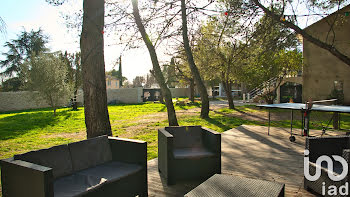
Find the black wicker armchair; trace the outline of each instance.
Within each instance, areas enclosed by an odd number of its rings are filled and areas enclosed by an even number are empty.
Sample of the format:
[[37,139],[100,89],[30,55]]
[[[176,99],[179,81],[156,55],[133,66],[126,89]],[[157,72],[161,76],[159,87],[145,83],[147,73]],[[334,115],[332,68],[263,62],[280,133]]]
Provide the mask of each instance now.
[[310,161],[308,163],[304,162],[304,168],[308,167],[309,172],[308,173],[312,176],[316,174],[317,168],[316,162],[319,157],[323,156],[327,156],[332,159],[333,168],[333,172],[328,172],[332,170],[328,168],[328,163],[324,161],[321,164],[320,172],[320,176],[317,180],[313,181],[308,180],[304,175],[304,188],[308,190],[312,190],[317,193],[326,196],[345,196],[339,194],[339,192],[335,195],[328,195],[330,185],[332,189],[336,188],[339,189],[340,187],[345,185],[345,183],[349,181],[349,171],[345,178],[339,181],[334,181],[329,177],[328,173],[338,176],[343,172],[343,166],[340,162],[335,160],[332,156],[339,156],[345,159],[345,160],[349,167],[350,155],[350,136],[333,136],[331,137],[310,137],[306,138],[306,150],[305,159]]
[[161,176],[167,180],[167,184],[170,185],[174,184],[178,181],[187,180],[204,180],[215,174],[221,173],[221,134],[206,128],[202,128],[201,126],[188,126],[184,127],[166,127],[158,130],[158,168]]

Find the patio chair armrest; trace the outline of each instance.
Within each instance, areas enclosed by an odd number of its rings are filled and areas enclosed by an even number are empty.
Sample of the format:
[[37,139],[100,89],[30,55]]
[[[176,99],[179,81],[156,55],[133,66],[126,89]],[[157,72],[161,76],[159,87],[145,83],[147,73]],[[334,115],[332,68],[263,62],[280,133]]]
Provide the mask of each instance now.
[[331,136],[327,137],[308,137],[306,138],[305,149],[309,150],[309,154],[310,160],[311,161],[315,162],[317,158],[323,155],[329,155],[327,156],[336,155],[342,155],[344,149],[349,149],[349,141],[350,137],[348,136]]
[[173,152],[173,142],[174,138],[172,134],[165,130],[165,128],[160,128],[162,129],[158,129],[158,155],[160,150],[162,154],[163,149],[164,150],[168,150],[163,154],[167,155],[167,152]]
[[173,152],[173,142],[174,138],[172,134],[165,130],[165,128],[160,128],[162,129],[158,129],[158,154],[162,154],[163,155],[167,158],[173,154],[167,154]]
[[215,131],[208,128],[202,127],[203,134],[204,146],[212,151],[216,153],[221,153],[221,134]]
[[53,197],[54,193],[53,186],[53,173],[52,168],[47,167],[24,161],[20,160],[14,160],[14,158],[9,158],[0,161],[1,169],[1,175],[2,189],[3,197],[12,196],[19,196],[17,197],[26,196]]
[[166,128],[160,128],[162,129],[158,129],[158,134],[164,135],[164,137],[169,138],[173,138],[173,135],[169,133],[169,132],[164,129]]
[[158,129],[158,167],[160,171],[162,171],[163,174],[168,174],[168,169],[172,168],[170,166],[172,162],[173,158],[173,151],[174,147],[173,146],[173,142],[174,138],[173,135],[166,131],[165,128],[162,128]]
[[112,154],[112,157],[114,161],[119,161],[129,163],[136,163],[141,165],[145,167],[147,167],[147,142],[138,140],[128,139],[124,138],[112,137],[109,136],[108,139],[109,141]]

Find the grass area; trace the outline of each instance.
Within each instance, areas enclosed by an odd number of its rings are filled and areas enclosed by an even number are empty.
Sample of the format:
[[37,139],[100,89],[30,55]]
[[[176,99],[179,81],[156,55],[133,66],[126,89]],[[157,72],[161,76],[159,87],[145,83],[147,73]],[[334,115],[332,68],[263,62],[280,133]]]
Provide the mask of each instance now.
[[[333,128],[332,122],[329,122],[334,114],[330,112],[324,112],[312,111],[310,115],[310,129],[314,129],[321,130],[329,124],[327,128]],[[291,123],[290,119],[290,115],[291,111],[284,109],[272,109],[270,111],[272,117],[278,117],[275,119],[271,117],[271,127],[280,127],[289,128]],[[268,112],[268,109],[261,109],[253,105],[246,105],[242,106],[236,106],[236,109],[232,109],[224,108],[218,111],[226,115],[231,115],[239,113],[256,114],[263,112]],[[343,112],[340,116],[340,123],[342,131],[350,130],[350,114],[345,114]],[[293,112],[293,128],[301,128],[301,112],[297,110]],[[257,121],[252,123],[263,127],[268,125],[268,121]],[[249,124],[248,122],[244,124]]]
[[[57,115],[55,118],[51,109],[41,109],[11,112],[7,113],[0,113],[0,159],[11,157],[15,154],[19,154],[33,150],[51,147],[51,146],[73,142],[82,140],[86,138],[84,118],[84,111],[81,107],[77,112],[67,108],[62,108],[57,110]],[[148,145],[148,159],[152,159],[157,157],[157,129],[168,125],[165,105],[160,103],[144,103],[142,104],[128,105],[124,104],[112,105],[108,107],[112,131],[114,136],[137,139],[147,141]],[[237,127],[243,124],[267,126],[266,115],[267,110],[258,108],[252,105],[238,106],[234,110],[225,108],[214,111],[210,111],[210,118],[206,119],[199,118],[199,110],[189,110],[200,107],[200,103],[186,103],[186,105],[181,105],[175,104],[179,124],[184,126],[191,125],[200,125],[221,132]],[[279,110],[271,110],[272,117],[278,117],[277,120],[272,119],[271,126],[278,127],[290,127],[289,110]],[[350,115],[342,114],[341,119],[341,127],[344,129],[350,129]],[[311,120],[316,117],[324,117],[322,121],[328,120],[332,113],[324,113],[320,114],[312,112]],[[300,128],[302,123],[297,119],[301,113],[295,113],[294,128]],[[310,124],[312,129],[322,129],[314,123]],[[187,111],[191,113],[183,113]]]
[[[30,110],[5,113],[0,113],[0,159],[11,157],[15,154],[23,153],[33,150],[45,148],[52,146],[81,140],[85,138],[84,110],[80,107],[78,111],[73,111],[67,108],[62,108],[57,110],[57,115],[55,118],[51,109]],[[129,127],[133,125],[134,120],[148,114],[163,112],[167,111],[165,105],[158,103],[144,103],[146,104],[124,105],[113,105],[108,107],[111,125],[112,125],[113,135],[117,135],[121,133]],[[198,106],[176,106],[175,110],[185,110],[196,107]]]
[[[57,110],[57,115],[55,118],[51,109],[42,109],[21,111],[6,113],[0,113],[0,159],[11,157],[15,154],[19,154],[33,150],[45,148],[61,144],[82,140],[86,138],[84,118],[84,111],[82,107],[77,111],[73,111],[67,108],[62,108]],[[157,157],[157,129],[162,127],[167,126],[166,111],[165,105],[158,103],[143,103],[145,104],[125,105],[127,104],[112,105],[108,107],[111,125],[113,134],[118,136],[143,140],[148,141],[148,160]],[[254,114],[258,114],[266,110],[250,105],[238,106],[234,110],[225,108],[214,112],[211,110],[209,119],[201,119],[198,112],[188,114],[184,113],[178,116],[179,125],[201,125],[212,129],[221,132],[231,129],[243,124],[267,126],[267,121],[251,118]],[[276,120],[272,119],[271,126],[278,127],[290,127],[289,110],[282,110],[271,110],[272,116],[283,117]],[[319,122],[314,121],[317,117],[324,116],[323,123],[324,126],[332,114],[328,113],[317,114],[313,112],[311,116],[311,129],[322,129]],[[341,129],[350,129],[350,116],[342,113],[341,120]],[[187,105],[175,105],[175,110],[187,110],[200,107],[199,102]],[[295,128],[301,128],[301,122],[297,120],[293,122]],[[296,117],[300,113],[295,113]],[[238,116],[243,114],[245,116]]]

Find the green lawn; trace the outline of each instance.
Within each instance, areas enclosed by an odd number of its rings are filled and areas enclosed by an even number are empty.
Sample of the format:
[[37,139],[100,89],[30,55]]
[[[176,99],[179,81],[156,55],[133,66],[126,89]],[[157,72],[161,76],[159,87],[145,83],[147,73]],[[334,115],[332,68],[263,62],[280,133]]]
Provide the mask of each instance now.
[[[30,110],[4,113],[0,113],[0,159],[11,157],[15,154],[18,154],[38,149],[47,148],[56,145],[82,140],[86,138],[84,118],[84,111],[81,107],[77,112],[67,108],[62,108],[57,110],[57,115],[55,118],[51,109],[46,109]],[[167,118],[165,105],[160,103],[143,103],[145,104],[123,105],[112,105],[108,107],[113,134],[115,136],[137,139],[147,141],[148,145],[148,159],[152,159],[157,157],[157,129],[163,127],[167,126]],[[260,113],[264,113],[266,118],[266,110],[262,110],[251,105],[243,106],[237,106],[235,110],[227,109],[221,109],[209,112],[210,118],[206,119],[199,118],[199,111],[188,110],[194,108],[199,108],[201,104],[196,103],[187,105],[175,105],[179,124],[184,126],[189,125],[201,125],[212,129],[216,131],[221,132],[237,127],[243,124],[268,126],[267,120],[259,119]],[[283,117],[278,120],[272,120],[271,126],[280,127],[290,127],[289,110],[272,110],[271,112],[277,117]],[[350,129],[350,115],[342,115],[341,122],[343,129]],[[318,114],[314,113],[313,116],[327,116],[326,119],[332,114],[328,113]],[[294,128],[300,128],[300,120],[294,121]],[[321,129],[321,127],[311,124],[311,128]],[[295,114],[296,116],[301,114]]]
[[[8,113],[0,113],[0,159],[11,157],[15,154],[23,153],[28,151],[50,147],[56,145],[82,140],[86,138],[84,118],[84,111],[82,107],[77,111],[73,111],[67,108],[59,108],[55,118],[51,109],[45,109],[21,111]],[[123,105],[113,105],[108,107],[113,134],[115,136],[144,140],[148,142],[148,160],[157,157],[157,129],[167,125],[166,106],[159,103],[143,103],[145,104]],[[265,110],[248,105],[246,106],[238,106],[235,110],[225,109],[221,109],[215,112],[211,111],[209,119],[203,119],[199,118],[199,112],[185,113],[178,113],[178,120],[180,125],[201,125],[212,129],[221,132],[234,128],[242,124],[250,124],[267,126],[267,121],[251,119],[248,117]],[[290,127],[289,110],[276,110],[271,112],[281,116],[284,114],[285,119],[279,120],[272,120],[271,126],[280,127]],[[350,115],[342,115],[341,124],[343,129],[350,129]],[[196,104],[181,106],[175,105],[176,112],[185,111],[192,108],[197,108],[201,105]],[[300,128],[301,124],[300,121],[294,121],[294,128]],[[322,129],[319,125],[315,124],[311,124],[311,128]],[[327,119],[331,114],[324,113],[317,116],[328,116]],[[237,114],[245,114],[245,117],[238,117]],[[322,122],[326,123],[326,119]]]
[[[7,113],[0,113],[0,159],[7,158],[19,153],[27,152],[33,150],[45,148],[56,145],[77,141],[84,139],[86,135],[85,133],[84,112],[83,108],[79,108],[77,112],[67,108],[58,109],[56,118],[54,117],[51,109],[30,110]],[[114,105],[108,107],[111,125],[112,125],[113,135],[118,135],[135,123],[132,122],[148,114],[162,112],[166,111],[165,105],[158,103],[144,103],[146,104],[124,105]],[[176,110],[193,108],[197,106],[182,106],[180,107],[176,107]],[[134,138],[143,139],[143,136],[134,136]],[[145,135],[144,139],[148,139],[150,137]]]
[[[18,154],[38,149],[47,148],[56,145],[82,140],[86,138],[84,118],[84,111],[82,107],[77,111],[73,111],[67,108],[63,108],[57,110],[57,116],[54,117],[51,109],[30,110],[7,113],[0,113],[0,159],[11,157],[15,154]],[[144,103],[146,104],[126,105],[114,105],[108,107],[113,134],[115,136],[144,140],[148,142],[148,160],[157,157],[157,129],[167,125],[166,106],[159,103]],[[199,118],[199,113],[195,112],[190,115],[178,115],[178,120],[180,125],[202,125],[221,132],[248,122],[243,120],[228,118],[222,115],[211,112],[210,114],[211,118],[204,120]],[[185,111],[192,108],[199,108],[199,103],[183,106],[174,105],[177,111]],[[146,119],[150,116],[150,120]]]

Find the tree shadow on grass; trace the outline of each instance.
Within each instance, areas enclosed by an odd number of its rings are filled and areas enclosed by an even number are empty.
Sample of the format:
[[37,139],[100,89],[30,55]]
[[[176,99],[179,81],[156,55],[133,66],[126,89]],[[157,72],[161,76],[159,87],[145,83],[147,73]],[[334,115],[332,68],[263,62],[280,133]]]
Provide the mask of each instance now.
[[[27,113],[21,113],[9,116],[3,117],[5,118],[0,118],[0,141],[17,138],[23,135],[28,134],[32,132],[36,132],[37,129],[42,129],[48,126],[53,126],[63,119],[65,120],[70,118],[72,115],[72,113],[68,113],[72,110],[67,110],[61,111],[56,113],[56,117],[53,116],[53,112],[49,110],[37,110]],[[8,114],[14,114],[13,112]]]
[[205,121],[207,121],[207,122],[216,126],[224,130],[225,131],[230,129],[232,128],[228,125],[223,124],[221,121],[218,121],[221,119],[217,118],[206,118]]
[[[267,119],[266,117],[262,117],[257,115],[252,114],[254,113],[249,113],[241,110],[237,108],[234,109],[234,110],[239,113],[243,115],[252,117],[253,118],[257,119],[261,121],[266,121]],[[231,117],[235,115],[231,115],[216,111],[213,112],[218,113],[219,113],[219,114],[227,116],[231,116]]]
[[167,109],[165,104],[158,112],[166,112],[166,108]]
[[200,108],[201,106],[201,104],[197,102],[193,102],[195,103],[189,103],[185,105],[182,105],[176,104],[175,107],[178,107],[183,110],[187,110],[191,108],[193,106]]

